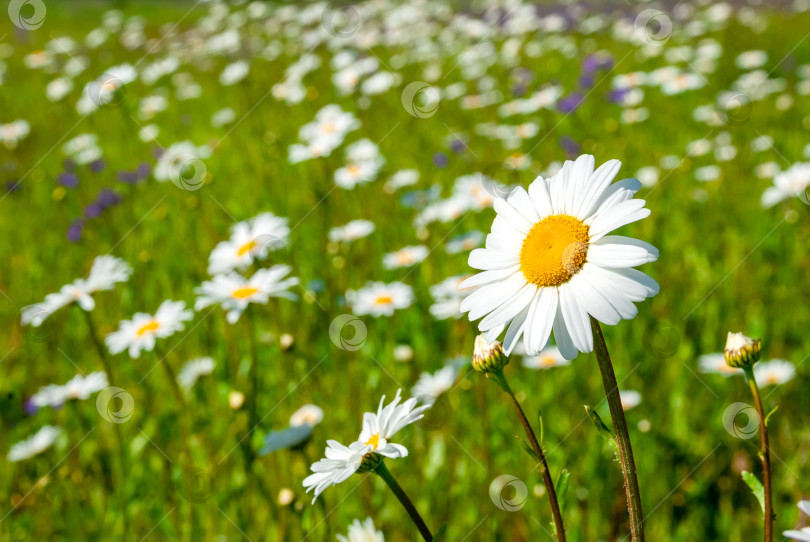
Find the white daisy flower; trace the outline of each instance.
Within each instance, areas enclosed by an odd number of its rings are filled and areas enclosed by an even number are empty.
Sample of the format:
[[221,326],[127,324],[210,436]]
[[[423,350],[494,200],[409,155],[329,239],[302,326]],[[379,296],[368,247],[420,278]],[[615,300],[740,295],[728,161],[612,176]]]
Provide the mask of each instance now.
[[407,246],[394,252],[388,253],[383,256],[383,267],[386,269],[395,269],[405,267],[409,267],[422,262],[427,258],[429,251],[428,247],[423,245],[416,245],[414,246]]
[[810,167],[810,162],[797,162],[790,166],[787,170],[777,173],[773,180],[774,186],[767,188],[762,195],[761,200],[762,207],[767,208],[771,207],[791,197],[800,197],[805,202],[810,201]]
[[413,301],[414,295],[411,287],[401,282],[395,282],[387,284],[380,282],[369,282],[366,286],[358,290],[349,290],[346,294],[346,298],[355,315],[391,316],[395,310],[409,307]]
[[351,189],[360,184],[364,184],[375,180],[382,164],[376,161],[363,161],[361,162],[352,162],[336,170],[334,174],[334,181],[337,186],[346,189]]
[[289,425],[295,427],[306,425],[313,427],[319,424],[323,420],[324,414],[323,410],[318,406],[311,404],[306,404],[294,412],[291,416],[289,421]]
[[445,246],[445,249],[448,254],[455,254],[463,252],[469,252],[475,248],[478,248],[484,241],[486,235],[476,229],[465,234],[455,237],[447,242]]
[[349,527],[347,536],[337,535],[338,542],[384,542],[384,537],[382,532],[377,530],[374,525],[373,521],[369,516],[365,521],[361,522],[356,518]]
[[720,374],[725,377],[737,374],[742,374],[743,370],[738,368],[730,367],[726,362],[724,354],[722,353],[716,353],[703,355],[698,358],[698,371],[702,373],[716,374]]
[[254,258],[265,259],[271,249],[275,250],[286,245],[290,231],[287,218],[278,217],[268,212],[259,215],[249,220],[234,224],[231,229],[231,236],[229,240],[220,242],[211,253],[209,259],[208,273],[212,275],[228,272],[235,269],[243,270],[250,266]]
[[386,182],[383,189],[388,193],[392,193],[400,188],[416,184],[419,179],[420,175],[419,171],[415,169],[403,169],[395,172]]
[[77,399],[82,400],[87,399],[91,395],[108,387],[109,386],[106,372],[100,371],[91,373],[86,376],[79,374],[76,375],[64,385],[50,385],[40,388],[30,399],[33,404],[40,408],[45,406],[56,407],[62,405],[71,399]]
[[658,250],[648,243],[627,237],[606,235],[614,229],[650,216],[644,200],[634,200],[633,196],[641,185],[636,179],[627,179],[611,184],[620,166],[620,161],[610,160],[594,172],[594,157],[583,154],[575,162],[566,161],[561,171],[549,180],[538,177],[527,190],[518,187],[505,199],[496,196],[494,203],[496,216],[485,248],[471,251],[468,265],[484,271],[464,281],[463,287],[481,286],[462,302],[462,310],[469,313],[470,320],[482,319],[478,328],[487,334],[488,342],[494,341],[510,323],[504,342],[504,351],[510,354],[522,335],[527,354],[540,353],[553,328],[556,346],[567,360],[574,358],[578,351],[589,352],[594,348],[589,315],[610,326],[634,317],[638,310],[634,304],[656,294],[659,286],[654,280],[632,267],[657,260]]
[[523,358],[522,363],[524,367],[535,369],[547,369],[555,367],[570,365],[571,361],[564,358],[556,346],[548,346],[535,356],[528,356]]
[[366,237],[375,231],[375,224],[368,220],[360,219],[356,219],[343,226],[333,228],[329,230],[328,237],[331,242],[349,242]]
[[418,380],[411,389],[411,394],[419,399],[423,404],[432,406],[438,397],[452,388],[458,376],[458,368],[452,365],[448,365],[433,373],[422,372]]
[[40,429],[37,433],[27,439],[12,445],[7,455],[7,459],[11,462],[17,462],[35,456],[49,448],[56,440],[62,432],[62,428],[46,425]]
[[301,127],[299,131],[299,138],[303,141],[309,142],[318,139],[325,139],[331,141],[333,148],[339,146],[342,142],[346,134],[361,127],[358,119],[351,113],[343,111],[337,104],[331,104],[324,107],[316,113],[315,120]]
[[160,182],[165,182],[172,179],[180,179],[183,168],[192,164],[197,160],[208,158],[211,154],[211,150],[207,145],[197,146],[188,140],[183,142],[175,143],[165,149],[163,153],[157,161],[154,168],[153,173],[154,178]]
[[201,376],[209,375],[213,372],[215,365],[214,359],[207,357],[201,357],[190,360],[182,367],[177,376],[177,381],[180,387],[189,391]]
[[117,331],[110,333],[104,340],[111,354],[117,354],[126,350],[131,358],[138,358],[142,350],[153,351],[157,338],[166,338],[183,329],[183,322],[190,320],[193,316],[193,311],[186,309],[185,302],[179,301],[165,300],[159,307],[154,315],[139,312],[134,315],[131,320],[122,320]]
[[794,378],[796,371],[794,364],[789,361],[780,359],[774,359],[770,361],[757,363],[753,368],[756,382],[761,386],[766,386],[783,384]]
[[322,492],[327,488],[345,481],[359,470],[363,462],[365,456],[369,451],[370,447],[360,442],[354,442],[348,447],[335,440],[328,440],[325,452],[325,458],[318,461],[311,466],[312,474],[306,477],[303,482],[306,492],[313,491],[313,503]]
[[131,267],[122,259],[108,255],[104,255],[95,258],[91,269],[86,278],[78,279],[71,283],[62,287],[59,292],[48,294],[42,302],[24,307],[21,312],[21,322],[25,325],[40,326],[46,318],[61,308],[75,301],[85,311],[94,310],[95,304],[91,294],[98,291],[111,290],[117,283],[127,281],[132,271]]
[[219,77],[220,83],[224,86],[228,86],[233,85],[244,79],[249,74],[250,65],[247,61],[241,60],[232,63],[225,67],[225,68],[221,73]]
[[462,313],[460,309],[461,303],[466,295],[468,295],[472,290],[461,288],[461,285],[470,275],[458,275],[449,277],[441,282],[430,287],[430,292],[435,302],[429,309],[434,318],[438,319],[457,318],[461,317]]
[[[810,542],[810,527],[805,527],[799,530],[792,530],[784,531],[783,535],[788,538],[802,542]],[[810,501],[806,500],[803,500],[798,503],[799,508],[805,515],[810,516]]]
[[24,120],[17,120],[12,122],[4,124],[0,124],[0,141],[7,149],[14,149],[20,140],[24,139],[30,132],[30,124]]
[[203,282],[195,291],[198,297],[195,303],[195,311],[219,303],[223,309],[227,311],[227,321],[232,324],[236,322],[250,303],[267,303],[270,297],[280,297],[293,300],[298,298],[287,290],[300,282],[297,277],[284,277],[290,273],[291,269],[288,265],[276,265],[268,269],[259,269],[249,278],[242,277],[234,272],[215,276],[212,280]]
[[99,159],[102,155],[101,148],[97,145],[98,137],[94,134],[81,134],[66,142],[61,148],[64,154],[80,165],[84,165]]

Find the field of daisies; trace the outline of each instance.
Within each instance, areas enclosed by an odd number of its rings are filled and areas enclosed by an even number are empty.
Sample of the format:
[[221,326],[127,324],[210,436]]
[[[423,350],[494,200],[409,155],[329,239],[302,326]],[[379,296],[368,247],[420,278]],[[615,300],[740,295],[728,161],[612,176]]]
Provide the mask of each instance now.
[[618,1],[438,0],[291,3],[232,0],[141,2],[11,0],[0,24],[0,319],[0,540],[389,541],[569,541],[810,540],[810,397],[807,393],[810,207],[810,0]]

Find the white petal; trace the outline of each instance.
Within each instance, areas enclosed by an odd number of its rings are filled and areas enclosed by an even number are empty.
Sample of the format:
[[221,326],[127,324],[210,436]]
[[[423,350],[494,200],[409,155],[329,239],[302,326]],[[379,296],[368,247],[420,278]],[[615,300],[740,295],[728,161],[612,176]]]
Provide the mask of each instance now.
[[514,273],[518,272],[520,268],[519,265],[508,267],[509,268],[485,271],[476,274],[464,280],[458,287],[460,289],[465,289],[479,286],[497,281],[504,280]]
[[600,214],[594,218],[589,231],[592,243],[596,241],[608,233],[624,225],[643,219],[650,215],[650,210],[643,208],[646,203],[644,200],[634,200],[622,202],[604,213]]
[[567,211],[575,216],[583,198],[583,196],[588,187],[588,182],[594,171],[595,161],[593,156],[585,154],[580,156],[575,160],[566,189],[565,204]]
[[633,267],[657,260],[659,253],[657,249],[650,244],[640,240],[623,236],[605,236],[588,247],[587,260],[599,266],[615,268]]
[[523,187],[517,186],[507,198],[507,202],[511,204],[519,213],[531,223],[533,224],[539,221],[540,217],[537,212],[536,208],[528,194]]
[[494,327],[505,324],[511,320],[527,306],[531,303],[537,291],[537,286],[529,283],[522,288],[513,296],[501,305],[498,309],[493,311],[479,323],[479,331],[486,331]]
[[528,190],[529,195],[535,205],[538,215],[542,218],[553,214],[553,209],[547,183],[542,177],[537,177],[534,182],[531,183]]
[[593,286],[584,275],[582,270],[573,277],[569,283],[569,289],[574,296],[577,303],[589,314],[598,320],[609,325],[616,325],[621,319],[621,315],[612,305],[601,291]]
[[531,221],[521,215],[519,211],[504,199],[495,197],[494,200],[494,208],[498,216],[502,217],[514,228],[524,235],[527,234],[533,225]]
[[[622,319],[632,319],[637,315],[638,309],[627,295],[606,279],[604,275],[600,274],[601,269],[590,263],[586,263],[578,274],[582,282],[586,282],[594,289],[601,293],[605,298],[616,310]],[[606,321],[599,319],[606,323]]]
[[514,274],[507,279],[503,281],[483,286],[465,298],[460,305],[461,312],[469,312],[468,318],[473,321],[495,310],[499,307],[507,300],[517,293],[526,283],[525,278],[520,274]]
[[503,346],[505,355],[510,355],[517,343],[523,332],[527,323],[527,316],[531,305],[527,305],[512,321],[505,336]]
[[621,166],[621,162],[617,160],[609,160],[600,166],[594,173],[589,180],[589,185],[586,190],[586,193],[578,209],[574,210],[574,216],[582,220],[587,217],[593,212],[605,191],[607,190]]
[[502,269],[519,264],[519,255],[505,252],[479,248],[472,250],[468,258],[468,265],[476,269],[485,270]]
[[589,318],[587,312],[578,303],[571,284],[569,282],[558,287],[560,294],[560,305],[566,326],[570,333],[574,344],[579,351],[586,353],[592,351],[593,347],[593,341]]
[[568,331],[562,315],[561,307],[558,305],[557,311],[554,318],[553,329],[554,337],[556,345],[561,354],[565,359],[570,360],[576,357],[578,352]]
[[547,343],[550,335],[553,323],[557,310],[559,295],[556,288],[550,287],[546,288],[541,288],[532,305],[525,334],[524,343],[528,355],[537,355]]

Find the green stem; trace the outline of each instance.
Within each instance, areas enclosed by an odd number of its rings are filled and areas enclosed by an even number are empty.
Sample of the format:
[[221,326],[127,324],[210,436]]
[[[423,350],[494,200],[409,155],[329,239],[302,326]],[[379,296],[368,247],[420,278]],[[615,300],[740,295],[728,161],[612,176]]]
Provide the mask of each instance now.
[[[117,442],[120,467],[119,490],[119,496],[123,525],[122,540],[126,541],[129,533],[127,511],[127,502],[126,491],[124,482],[126,478],[125,473],[127,472],[126,449],[119,423],[113,423]],[[101,360],[106,373],[108,382],[111,387],[116,385],[112,370],[112,366],[106,350],[98,334],[92,317],[90,311],[83,310],[79,306],[79,310],[84,314],[91,339]]]
[[185,409],[186,403],[183,393],[178,384],[176,375],[168,359],[168,356],[161,351],[155,348],[155,353],[160,359],[160,363],[163,367],[169,382],[178,404],[180,407]]
[[380,461],[375,471],[386,483],[401,503],[418,529],[421,535],[426,542],[431,542],[433,539],[433,535],[409,498],[385,465],[384,461]]
[[530,442],[532,449],[540,461],[541,472],[546,490],[549,496],[551,510],[558,540],[561,542],[565,542],[566,537],[563,519],[555,488],[546,459],[545,455],[523,410],[508,383],[502,369],[494,374],[496,381],[507,394],[511,400],[512,405]]
[[761,462],[763,473],[764,503],[764,542],[772,542],[773,538],[773,515],[772,492],[771,475],[770,452],[769,440],[765,415],[758,386],[756,382],[752,367],[748,367],[744,369],[746,378],[750,388],[759,418],[760,450],[759,457]]
[[614,428],[626,494],[628,512],[630,522],[631,538],[633,542],[644,542],[642,506],[638,481],[628,429],[621,402],[618,386],[610,357],[599,323],[591,317],[595,353],[600,370]]

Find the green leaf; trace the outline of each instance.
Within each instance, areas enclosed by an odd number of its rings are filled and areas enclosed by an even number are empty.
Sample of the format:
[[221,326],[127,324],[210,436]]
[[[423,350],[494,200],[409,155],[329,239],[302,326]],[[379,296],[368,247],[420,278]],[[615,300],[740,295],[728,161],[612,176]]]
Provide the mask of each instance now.
[[437,541],[444,538],[446,533],[447,525],[445,522],[435,534],[433,537],[433,541]]
[[567,469],[563,469],[559,474],[555,485],[555,489],[557,496],[558,501],[561,512],[563,512],[565,507],[565,498],[569,487],[569,483],[570,473]]
[[521,445],[525,452],[531,456],[538,464],[542,464],[542,460],[534,451],[531,447],[528,442],[523,439],[519,437],[516,437],[519,441]]
[[607,441],[617,460],[619,457],[617,441],[613,433],[603,421],[597,412],[588,405],[584,406],[589,419],[599,432]]
[[539,442],[541,449],[543,449],[544,435],[544,428],[543,419],[540,411],[538,409],[538,414],[537,414],[539,426],[539,431],[540,435]]
[[776,405],[766,416],[764,421],[764,425],[767,427],[769,420],[774,413],[778,410],[779,406],[780,405]]
[[764,501],[764,489],[762,484],[756,476],[750,472],[744,470],[741,474],[743,480],[748,486],[758,501],[764,513],[765,504]]

